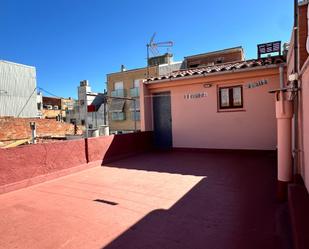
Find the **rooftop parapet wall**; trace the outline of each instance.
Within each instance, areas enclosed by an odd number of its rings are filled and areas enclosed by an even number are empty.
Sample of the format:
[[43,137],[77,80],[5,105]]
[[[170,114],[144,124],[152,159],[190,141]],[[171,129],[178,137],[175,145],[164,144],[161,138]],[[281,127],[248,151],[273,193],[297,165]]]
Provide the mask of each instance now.
[[[299,23],[298,42],[299,70],[300,71],[304,65],[308,57],[308,53],[306,49],[306,44],[308,32],[308,28],[307,15],[308,6],[309,5],[305,4],[299,6],[299,17],[298,19]],[[287,57],[287,75],[289,75],[293,73],[294,67],[294,31],[292,31],[289,49]]]
[[0,193],[3,193],[29,186],[75,172],[80,170],[110,162],[141,152],[149,150],[152,145],[152,132],[140,132],[135,133],[94,138],[91,138],[87,141],[83,139],[57,142],[46,144],[40,144],[23,146],[9,149],[0,149]]

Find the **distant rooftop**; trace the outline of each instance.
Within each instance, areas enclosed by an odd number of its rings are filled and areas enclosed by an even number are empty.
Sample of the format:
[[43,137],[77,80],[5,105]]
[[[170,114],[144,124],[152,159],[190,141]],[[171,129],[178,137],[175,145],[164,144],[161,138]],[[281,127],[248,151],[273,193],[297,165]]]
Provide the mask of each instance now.
[[212,55],[221,54],[230,53],[235,51],[236,52],[241,51],[242,53],[244,52],[242,46],[238,46],[238,47],[229,48],[215,51],[208,52],[194,55],[192,55],[184,57],[185,59],[189,59],[194,58],[207,56]]

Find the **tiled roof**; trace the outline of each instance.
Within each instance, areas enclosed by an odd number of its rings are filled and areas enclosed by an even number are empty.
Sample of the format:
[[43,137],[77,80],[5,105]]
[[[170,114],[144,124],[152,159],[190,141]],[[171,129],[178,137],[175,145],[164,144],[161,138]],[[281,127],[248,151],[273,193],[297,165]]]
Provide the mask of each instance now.
[[183,70],[175,71],[169,74],[158,77],[149,78],[147,81],[148,82],[158,81],[162,80],[171,79],[190,76],[201,75],[205,75],[218,72],[239,70],[249,68],[265,66],[270,65],[275,65],[280,64],[285,62],[285,57],[281,56],[272,56],[274,57],[263,58],[251,60],[243,61],[232,62],[201,67],[196,68],[192,68]]

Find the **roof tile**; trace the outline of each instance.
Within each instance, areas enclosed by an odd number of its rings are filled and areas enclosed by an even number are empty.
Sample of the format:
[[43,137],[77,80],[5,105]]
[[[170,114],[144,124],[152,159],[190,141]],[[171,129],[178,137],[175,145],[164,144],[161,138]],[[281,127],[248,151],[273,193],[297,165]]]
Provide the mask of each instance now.
[[281,56],[274,56],[272,57],[271,57],[256,59],[251,60],[220,64],[209,66],[205,66],[196,68],[192,68],[183,70],[175,71],[167,75],[166,75],[159,77],[155,77],[147,79],[147,82],[151,82],[163,80],[167,79],[171,79],[184,77],[196,75],[209,74],[217,72],[230,71],[263,66],[270,65],[274,65],[278,64],[285,63],[285,57]]

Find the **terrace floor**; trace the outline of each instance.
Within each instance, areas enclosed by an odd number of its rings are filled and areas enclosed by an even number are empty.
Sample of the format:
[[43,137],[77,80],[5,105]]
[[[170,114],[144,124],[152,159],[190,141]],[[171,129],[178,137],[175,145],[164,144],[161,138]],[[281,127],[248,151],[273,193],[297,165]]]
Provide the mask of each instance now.
[[227,152],[211,152],[207,153],[187,152],[152,152],[125,159],[100,167],[93,168],[24,189],[0,195],[0,248],[29,248],[33,249],[44,248],[103,248],[148,249],[152,248],[165,249],[197,248],[222,249],[261,249],[290,248],[289,224],[286,204],[278,204],[275,200],[276,172],[276,162],[273,154],[243,154]]

